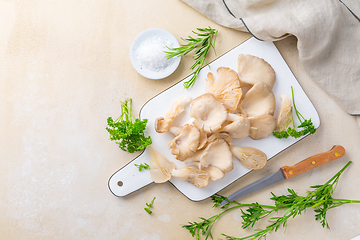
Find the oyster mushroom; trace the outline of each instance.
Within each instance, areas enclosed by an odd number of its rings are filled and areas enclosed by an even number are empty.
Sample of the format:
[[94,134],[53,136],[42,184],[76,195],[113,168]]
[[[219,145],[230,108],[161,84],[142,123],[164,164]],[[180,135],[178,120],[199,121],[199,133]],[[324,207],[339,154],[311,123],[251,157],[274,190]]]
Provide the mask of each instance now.
[[176,177],[183,180],[187,181],[195,186],[199,188],[202,188],[208,185],[210,176],[209,175],[207,172],[202,170],[189,168],[183,167],[185,168],[175,169],[172,172],[172,176]]
[[267,161],[267,157],[265,153],[258,149],[251,147],[242,147],[234,146],[234,145],[230,147],[231,151],[234,155],[241,163],[241,164],[250,169],[252,169],[257,170],[262,168],[266,165]]
[[275,110],[275,97],[272,91],[268,89],[264,83],[256,83],[246,94],[243,100],[241,101],[240,106],[241,111],[249,117],[257,116],[265,114],[273,115]]
[[209,180],[216,181],[220,179],[224,178],[225,174],[223,171],[222,171],[217,167],[210,165],[208,167],[204,168],[201,169],[205,171],[209,174]]
[[277,121],[276,131],[280,132],[286,129],[290,121],[292,113],[292,105],[290,100],[288,96],[284,94],[282,94],[281,93],[280,98],[282,102],[281,108]]
[[191,99],[192,98],[188,96],[184,96],[175,100],[169,110],[165,115],[165,117],[160,117],[155,120],[155,128],[156,132],[161,133],[168,131],[172,123],[176,117],[180,114],[185,111],[186,106],[190,103]]
[[205,90],[206,93],[211,93],[226,107],[229,112],[233,112],[236,110],[242,95],[242,91],[240,87],[240,81],[237,73],[233,70],[229,68],[225,67],[219,67],[217,70],[217,76],[215,82],[213,74],[210,71],[207,76],[207,84]]
[[160,153],[151,145],[150,144],[147,148],[149,152],[150,160],[150,176],[152,180],[156,183],[162,183],[167,181],[171,178],[171,174],[174,168],[175,168],[175,163],[171,162],[164,156]]
[[207,133],[212,133],[220,129],[223,123],[227,118],[227,111],[224,105],[214,97],[214,95],[210,93],[206,93],[194,99],[190,104],[191,108],[190,112],[190,116],[195,119],[193,123],[199,129],[203,129]]
[[216,139],[216,140],[208,144],[209,145],[205,148],[200,161],[202,168],[205,168],[211,165],[212,166],[218,167],[221,171],[226,172],[230,172],[233,168],[233,156],[231,152],[228,144],[222,139]]
[[250,129],[249,134],[251,138],[255,140],[259,140],[267,137],[271,135],[271,133],[275,130],[276,126],[276,121],[272,115],[262,115],[254,117],[249,117],[250,123]]
[[196,152],[199,145],[200,132],[194,125],[186,124],[181,128],[181,132],[173,139],[169,142],[169,146],[171,150],[172,149],[171,153],[176,156],[176,159],[183,161],[188,158],[194,155],[195,151]]
[[254,56],[250,55],[246,55],[240,54],[238,57],[238,73],[240,81],[243,85],[243,83],[254,85],[260,82],[264,83],[270,90],[272,89],[276,79],[276,75],[274,70],[269,63],[267,63],[264,59]]
[[250,120],[247,118],[238,114],[228,113],[228,117],[227,121],[230,121],[230,123],[221,128],[221,131],[225,131],[225,132],[229,133],[232,138],[244,138],[248,136],[249,136],[250,126]]

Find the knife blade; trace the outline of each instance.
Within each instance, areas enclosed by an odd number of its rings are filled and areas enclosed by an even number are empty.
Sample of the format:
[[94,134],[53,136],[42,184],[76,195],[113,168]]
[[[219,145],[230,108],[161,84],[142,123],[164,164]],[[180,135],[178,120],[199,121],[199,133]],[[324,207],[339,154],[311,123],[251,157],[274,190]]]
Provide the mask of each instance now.
[[[303,160],[292,166],[285,166],[281,167],[278,171],[259,180],[250,184],[235,192],[228,197],[229,201],[232,201],[261,189],[279,182],[283,180],[288,179],[302,173],[332,161],[341,157],[345,154],[345,149],[340,145],[334,145],[332,149],[326,152],[321,153],[310,157]],[[228,201],[225,200],[219,205],[225,205]]]

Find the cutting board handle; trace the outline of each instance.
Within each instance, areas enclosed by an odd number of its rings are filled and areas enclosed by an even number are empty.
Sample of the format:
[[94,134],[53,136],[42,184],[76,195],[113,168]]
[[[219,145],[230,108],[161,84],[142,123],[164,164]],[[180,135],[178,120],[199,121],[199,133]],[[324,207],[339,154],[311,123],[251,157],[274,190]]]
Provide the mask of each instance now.
[[113,174],[110,178],[108,182],[108,186],[110,190],[114,195],[119,197],[121,196],[125,196],[153,182],[150,176],[150,171],[143,169],[140,173],[139,170],[134,164],[140,164],[145,163],[150,164],[150,159],[146,149],[145,151],[141,153],[141,154],[126,165]]

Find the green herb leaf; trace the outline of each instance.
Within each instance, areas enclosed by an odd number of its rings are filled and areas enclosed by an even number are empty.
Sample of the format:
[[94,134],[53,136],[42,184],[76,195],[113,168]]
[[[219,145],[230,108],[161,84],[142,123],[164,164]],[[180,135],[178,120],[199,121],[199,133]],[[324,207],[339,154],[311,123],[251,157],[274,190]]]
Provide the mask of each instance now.
[[[293,112],[291,110],[291,116],[290,120],[286,129],[280,132],[278,132],[274,131],[273,134],[276,138],[280,139],[287,138],[290,136],[294,138],[298,138],[305,135],[310,134],[312,134],[316,132],[316,128],[314,127],[312,122],[311,119],[305,119],[297,109],[295,104],[294,97],[293,87],[291,85],[293,108],[297,117],[301,124],[297,126],[297,128],[302,130],[296,130],[296,128],[294,122],[293,115],[292,117]],[[288,126],[292,124],[292,127]]]
[[[255,226],[255,223],[267,217],[272,214],[279,213],[282,209],[283,215],[271,217],[269,220],[269,225],[263,229],[256,229],[254,233],[248,236],[238,238],[223,234],[221,234],[229,240],[259,239],[265,239],[268,233],[275,232],[281,227],[285,228],[289,219],[302,214],[309,208],[313,208],[315,213],[315,220],[320,222],[321,226],[329,228],[329,225],[326,219],[326,214],[328,210],[345,204],[354,203],[360,203],[360,200],[336,199],[332,198],[331,194],[333,193],[338,183],[340,176],[351,163],[350,160],[345,166],[328,181],[322,185],[311,186],[312,191],[308,191],[306,196],[300,196],[292,189],[288,189],[288,194],[286,195],[277,196],[273,193],[271,193],[272,197],[270,199],[274,201],[274,205],[265,205],[257,203],[243,204],[236,201],[229,201],[226,197],[216,194],[211,197],[214,203],[214,207],[217,207],[222,201],[227,200],[229,203],[220,208],[223,211],[209,218],[200,217],[201,222],[190,222],[182,227],[188,229],[192,236],[199,240],[201,236],[205,236],[205,239],[212,238],[211,230],[217,220],[224,214],[234,209],[240,208],[242,216],[242,228],[244,229]],[[249,207],[244,211],[241,207]]]
[[134,117],[132,113],[132,99],[120,102],[121,104],[121,115],[114,121],[111,117],[107,118],[107,122],[108,126],[106,129],[110,135],[110,140],[115,141],[123,151],[126,151],[131,153],[142,150],[152,143],[151,137],[145,137],[144,134],[148,120],[148,119],[141,120]]
[[190,69],[193,70],[189,75],[194,74],[188,81],[184,83],[184,87],[187,89],[193,86],[201,69],[205,61],[208,66],[208,64],[206,61],[206,57],[209,51],[210,47],[212,47],[216,55],[215,47],[215,43],[218,31],[218,30],[210,28],[196,28],[200,32],[191,31],[198,36],[198,38],[194,38],[190,36],[185,39],[182,38],[183,41],[187,42],[187,44],[181,44],[180,47],[173,48],[169,48],[170,51],[165,51],[168,59],[175,57],[183,56],[195,50],[195,54],[193,56],[195,62]]
[[139,164],[134,164],[138,169],[140,173],[144,168],[145,170],[149,169],[149,165],[146,163],[143,164],[143,163]]
[[146,203],[147,208],[144,208],[145,211],[149,214],[151,214],[152,213],[151,208],[153,208],[153,206],[152,206],[154,201],[156,197],[154,197],[150,203]]

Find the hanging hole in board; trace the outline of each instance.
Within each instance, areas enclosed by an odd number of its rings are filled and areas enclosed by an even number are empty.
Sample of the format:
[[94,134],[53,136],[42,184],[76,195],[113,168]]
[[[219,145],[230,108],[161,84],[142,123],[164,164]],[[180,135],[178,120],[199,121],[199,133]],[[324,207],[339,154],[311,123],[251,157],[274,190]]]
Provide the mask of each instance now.
[[120,186],[123,186],[123,182],[122,181],[118,181],[117,185],[118,183],[118,186],[122,187]]

